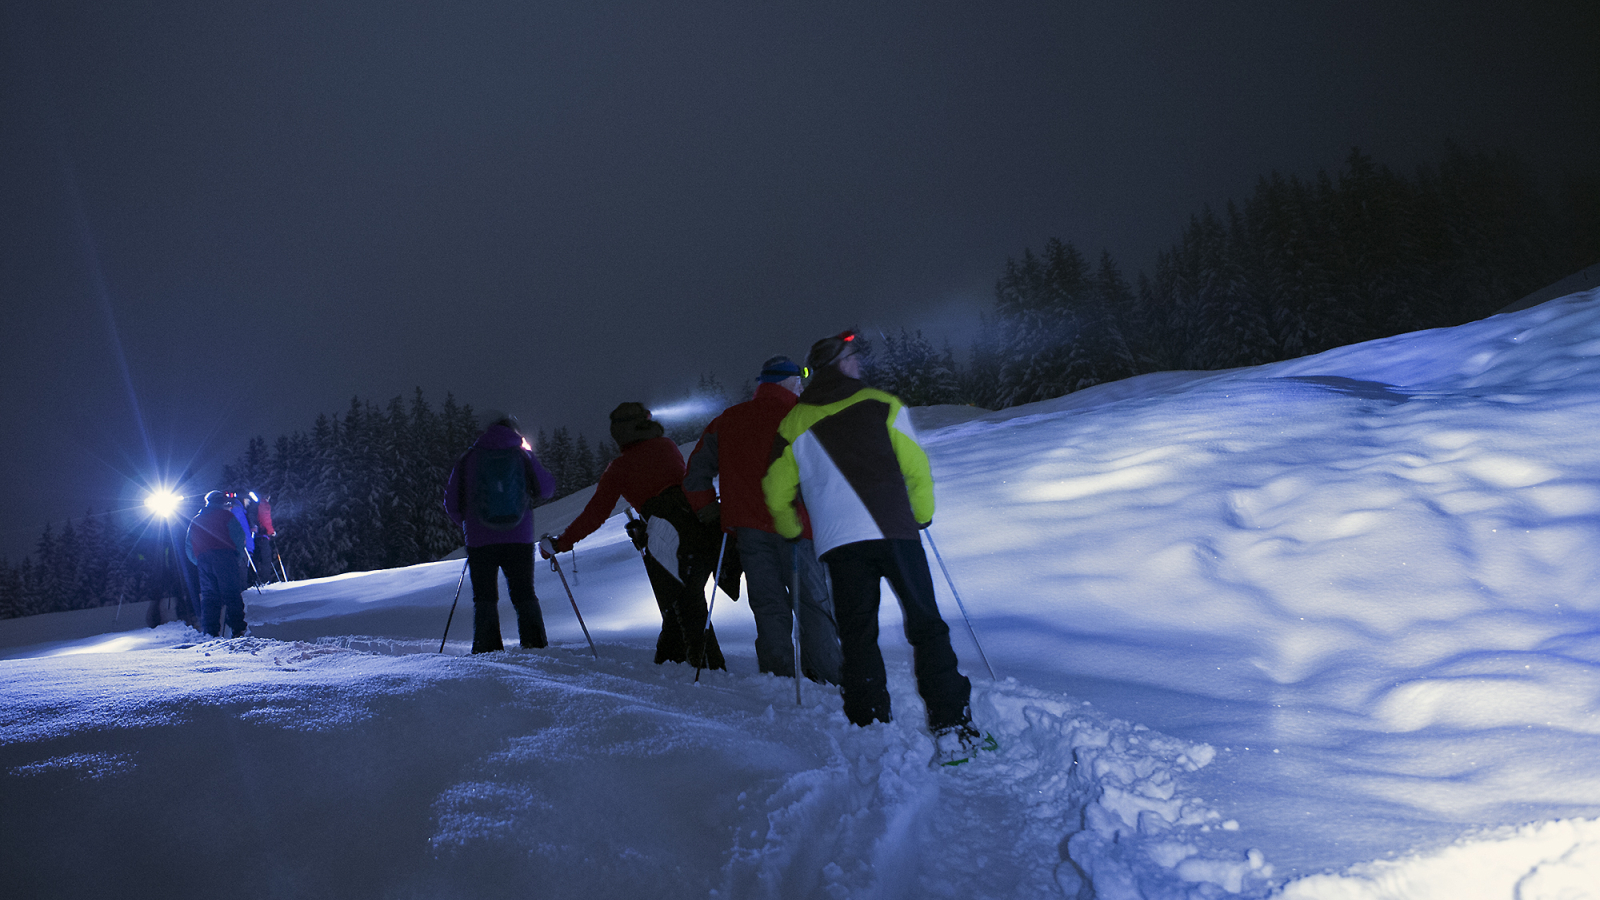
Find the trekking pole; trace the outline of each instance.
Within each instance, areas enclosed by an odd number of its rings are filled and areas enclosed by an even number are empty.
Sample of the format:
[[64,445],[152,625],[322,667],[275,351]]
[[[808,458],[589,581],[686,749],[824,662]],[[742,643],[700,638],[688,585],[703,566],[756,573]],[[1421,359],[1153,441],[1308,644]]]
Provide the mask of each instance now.
[[246,558],[253,576],[252,580],[257,591],[258,595],[262,593],[259,572],[253,560],[253,555],[247,549]]
[[794,676],[797,708],[803,705],[801,690],[802,667],[801,660],[800,609],[800,569],[799,548],[797,544],[790,544],[792,564],[791,601],[793,619],[791,635],[795,667]]
[[727,554],[726,541],[725,539],[719,555],[718,563],[712,578],[712,591],[707,612],[706,625],[702,635],[702,653],[699,661],[696,665],[694,683],[698,683],[699,676],[707,661],[708,655],[707,645],[712,625],[711,615],[714,610],[715,599]]
[[445,630],[441,640],[440,648],[438,652],[442,653],[447,639],[448,633],[464,582],[468,566],[468,561],[464,560],[460,578],[458,580],[458,584],[447,621]]
[[541,545],[551,551],[549,557],[552,568],[558,575],[568,596],[576,617],[595,658],[598,659],[598,653],[582,617],[572,591],[559,564],[554,548],[550,541],[550,536],[546,535],[541,541]]
[[269,561],[269,568],[272,572],[273,577],[280,579],[285,582],[289,580],[278,549],[278,543],[276,535],[268,535],[268,546],[272,555]]
[[997,677],[979,641],[974,628],[943,559],[933,539],[930,529],[925,528],[921,531],[927,538],[929,545],[933,550],[935,556],[972,636],[975,645],[989,672],[993,681],[998,681]]

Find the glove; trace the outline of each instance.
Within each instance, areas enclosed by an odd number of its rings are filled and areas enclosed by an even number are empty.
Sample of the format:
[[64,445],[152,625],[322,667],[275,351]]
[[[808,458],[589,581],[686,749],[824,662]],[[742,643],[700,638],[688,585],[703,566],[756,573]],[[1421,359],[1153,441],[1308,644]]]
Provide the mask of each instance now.
[[720,524],[720,505],[718,501],[714,500],[705,506],[696,511],[697,518],[703,524],[708,526]]
[[636,549],[643,551],[647,545],[647,525],[643,519],[630,519],[625,526],[625,530]]
[[547,533],[540,538],[539,543],[539,550],[542,558],[549,559],[559,552],[563,552],[566,548],[561,547],[557,538]]

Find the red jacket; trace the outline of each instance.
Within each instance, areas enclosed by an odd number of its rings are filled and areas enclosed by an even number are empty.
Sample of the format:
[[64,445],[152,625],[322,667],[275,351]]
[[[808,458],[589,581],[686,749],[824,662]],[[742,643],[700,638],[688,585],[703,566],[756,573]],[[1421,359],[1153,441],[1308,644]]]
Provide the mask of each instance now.
[[630,444],[622,448],[619,456],[610,462],[599,480],[595,494],[577,518],[565,529],[556,542],[559,547],[568,548],[599,528],[609,516],[619,498],[625,498],[636,510],[667,488],[682,483],[685,471],[683,456],[676,445],[668,437],[657,437]]
[[256,503],[256,516],[257,522],[263,532],[270,538],[275,537],[275,529],[272,520],[270,503],[266,498]]
[[[738,526],[774,533],[774,525],[764,497],[762,479],[768,468],[779,423],[798,401],[798,397],[778,384],[761,383],[751,400],[730,407],[708,424],[688,462],[683,487],[692,507],[698,510],[714,501],[719,501],[722,529],[730,532]],[[720,496],[713,484],[713,478],[719,478]],[[804,538],[812,537],[807,523]]]
[[200,557],[214,550],[230,550],[243,555],[245,545],[245,536],[242,528],[231,510],[222,506],[207,506],[192,519],[186,535],[186,551],[190,561],[198,563]]

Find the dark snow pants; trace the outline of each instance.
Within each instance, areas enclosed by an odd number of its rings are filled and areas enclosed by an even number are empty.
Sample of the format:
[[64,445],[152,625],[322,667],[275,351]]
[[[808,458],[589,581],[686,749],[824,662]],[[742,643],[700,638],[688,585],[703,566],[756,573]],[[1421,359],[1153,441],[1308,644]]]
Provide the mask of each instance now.
[[854,725],[891,721],[885,666],[878,643],[879,581],[887,578],[902,608],[905,635],[914,650],[914,667],[918,691],[926,706],[929,729],[936,730],[969,722],[970,681],[959,672],[948,629],[938,610],[930,570],[919,539],[887,539],[858,542],[835,547],[822,556],[832,576],[833,595],[843,655],[841,690],[845,715]]
[[510,600],[516,613],[521,647],[533,649],[546,647],[548,643],[540,605],[534,590],[533,543],[504,543],[469,547],[467,551],[468,567],[473,592],[474,624],[472,653],[496,652],[504,649],[499,616],[498,574],[504,571]]
[[243,594],[246,584],[243,568],[244,563],[237,550],[223,548],[208,551],[201,555],[196,564],[199,577],[199,590],[201,602],[200,629],[207,635],[220,636],[224,617],[233,637],[242,635],[246,628]]
[[713,628],[709,627],[705,585],[715,572],[722,545],[722,534],[719,529],[699,522],[679,485],[673,485],[643,504],[639,511],[655,530],[658,521],[670,527],[668,532],[676,537],[676,578],[659,556],[674,557],[667,547],[649,546],[645,558],[647,573],[663,619],[663,628],[658,640],[655,663],[684,662],[710,669],[727,669]]
[[715,569],[715,554],[685,552],[680,549],[678,556],[680,578],[674,576],[652,556],[645,556],[646,569],[663,621],[655,656],[655,663],[686,662],[708,669],[726,669],[726,663],[713,629],[707,622],[709,611],[703,588]]
[[756,625],[755,649],[760,672],[792,677],[795,671],[792,632],[795,602],[792,593],[794,555],[799,553],[800,573],[799,617],[802,673],[812,680],[833,684],[840,683],[841,653],[833,606],[821,564],[815,558],[812,542],[804,539],[791,542],[774,533],[739,526],[736,533],[748,594],[748,600]]

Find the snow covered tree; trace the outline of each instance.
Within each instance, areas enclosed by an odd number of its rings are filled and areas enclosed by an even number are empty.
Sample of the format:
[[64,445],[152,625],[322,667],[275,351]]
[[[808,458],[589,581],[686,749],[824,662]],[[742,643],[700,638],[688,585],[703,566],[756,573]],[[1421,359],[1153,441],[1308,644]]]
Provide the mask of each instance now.
[[952,351],[938,352],[919,330],[910,335],[902,328],[898,339],[887,334],[881,334],[882,350],[873,354],[868,382],[899,397],[909,406],[923,406],[960,402],[961,387]]

